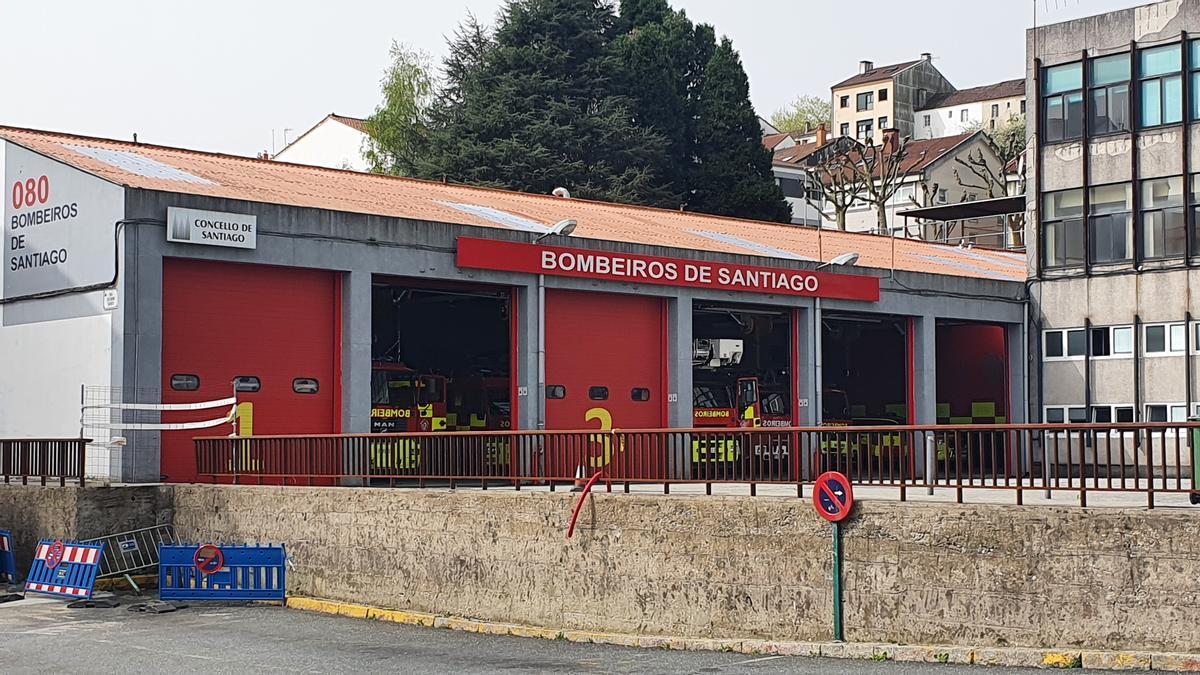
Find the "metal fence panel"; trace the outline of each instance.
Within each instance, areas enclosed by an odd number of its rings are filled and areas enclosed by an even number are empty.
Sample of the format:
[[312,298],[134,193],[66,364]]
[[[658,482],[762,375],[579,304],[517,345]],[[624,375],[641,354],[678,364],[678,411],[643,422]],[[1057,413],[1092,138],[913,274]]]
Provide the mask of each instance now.
[[[283,546],[224,546],[175,545],[160,547],[159,580],[160,600],[211,601],[286,601],[286,553]],[[216,549],[219,559],[207,572],[205,561],[199,557],[201,548]]]
[[17,574],[13,539],[10,531],[6,530],[0,530],[0,582],[10,584],[17,584]]
[[163,524],[109,535],[84,541],[84,543],[101,543],[105,544],[104,553],[100,565],[99,578],[127,575],[155,567],[159,564],[158,554],[160,546],[178,544],[173,525]]

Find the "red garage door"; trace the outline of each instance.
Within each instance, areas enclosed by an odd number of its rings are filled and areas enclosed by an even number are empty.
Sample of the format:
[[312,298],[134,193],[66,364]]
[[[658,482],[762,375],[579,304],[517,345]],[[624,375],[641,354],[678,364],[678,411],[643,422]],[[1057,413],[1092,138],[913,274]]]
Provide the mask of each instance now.
[[[168,403],[220,399],[231,395],[233,380],[238,377],[247,391],[238,392],[239,404],[251,403],[240,433],[257,435],[337,433],[339,425],[337,365],[339,317],[336,273],[318,271],[180,259],[163,260],[162,401]],[[161,473],[167,482],[187,482],[197,479],[192,437],[199,435],[226,435],[232,430],[227,426],[207,430],[162,433]],[[162,421],[216,418],[225,411],[210,410],[189,417],[180,412]],[[199,389],[182,391],[172,377],[177,375],[198,377]]]
[[[628,295],[550,290],[546,294],[546,343],[547,425],[549,429],[629,429],[662,427],[665,422],[665,306],[662,299]],[[640,443],[637,448],[602,448],[593,453],[592,469],[608,465],[610,474],[649,478],[658,475],[666,464],[649,443]],[[568,467],[551,467],[551,474],[572,475]]]

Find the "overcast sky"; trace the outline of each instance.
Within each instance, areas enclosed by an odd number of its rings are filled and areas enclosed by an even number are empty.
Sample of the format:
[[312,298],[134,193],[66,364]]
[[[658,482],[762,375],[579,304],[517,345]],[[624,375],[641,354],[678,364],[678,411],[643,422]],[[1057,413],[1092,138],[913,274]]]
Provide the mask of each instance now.
[[[285,128],[292,138],[330,112],[360,117],[369,114],[379,101],[379,81],[392,40],[409,43],[439,58],[445,53],[444,38],[469,11],[490,23],[502,0],[124,0],[44,2],[0,1],[0,124],[123,138],[138,132],[140,141],[243,154],[266,150],[281,148]],[[1035,1],[1040,25],[1142,4],[1144,0],[940,0],[672,0],[695,21],[708,22],[733,39],[750,78],[753,103],[763,117],[798,94],[829,95],[829,85],[853,74],[862,58],[882,64],[915,59],[922,52],[933,52],[936,66],[960,89],[1023,76],[1024,30],[1032,25]]]

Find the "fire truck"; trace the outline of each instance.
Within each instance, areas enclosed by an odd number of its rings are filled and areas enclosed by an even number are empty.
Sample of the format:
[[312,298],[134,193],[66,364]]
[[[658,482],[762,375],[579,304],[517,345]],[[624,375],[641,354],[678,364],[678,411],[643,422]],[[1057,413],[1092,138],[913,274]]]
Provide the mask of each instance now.
[[[403,363],[374,361],[372,367],[371,433],[387,433],[506,430],[511,428],[511,409],[508,378],[477,376],[448,380],[445,376],[421,373]],[[373,473],[390,473],[396,470],[416,471],[421,465],[421,440],[414,438],[371,442],[371,468]],[[510,464],[507,440],[489,439],[487,443],[485,462],[492,469]],[[473,473],[467,458],[457,458],[456,465]]]
[[[740,364],[743,352],[743,341],[739,339],[695,339],[693,346],[693,427],[700,429],[786,427],[793,423],[789,412],[790,396],[788,384],[764,384],[759,374],[736,376],[732,369]],[[693,470],[702,473],[707,470],[701,465],[728,464],[742,464],[752,461],[785,464],[789,457],[786,438],[773,439],[755,438],[751,447],[743,447],[737,437],[693,439],[692,444]]]

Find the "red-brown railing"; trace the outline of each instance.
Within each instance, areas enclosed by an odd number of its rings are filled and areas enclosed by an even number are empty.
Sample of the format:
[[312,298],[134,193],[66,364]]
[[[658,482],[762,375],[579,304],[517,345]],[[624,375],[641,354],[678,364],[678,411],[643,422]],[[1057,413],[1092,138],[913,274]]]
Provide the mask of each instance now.
[[550,489],[582,481],[603,468],[606,487],[659,483],[668,494],[672,484],[701,484],[709,494],[714,484],[745,484],[753,496],[760,484],[794,484],[797,495],[823,470],[841,470],[857,485],[896,487],[902,500],[913,489],[952,488],[961,503],[965,489],[1012,490],[1019,505],[1026,491],[1077,493],[1083,506],[1090,492],[1141,492],[1151,508],[1157,493],[1194,493],[1198,450],[1192,442],[1200,423],[895,426],[579,431],[484,432],[196,438],[197,473],[202,480],[237,483],[423,485],[431,481],[498,486],[547,485]]
[[0,439],[0,471],[6,484],[18,478],[22,484],[28,485],[31,479],[43,486],[57,482],[62,487],[69,481],[84,485],[86,467],[85,458],[87,445],[91,439],[73,438],[56,438],[52,439]]

